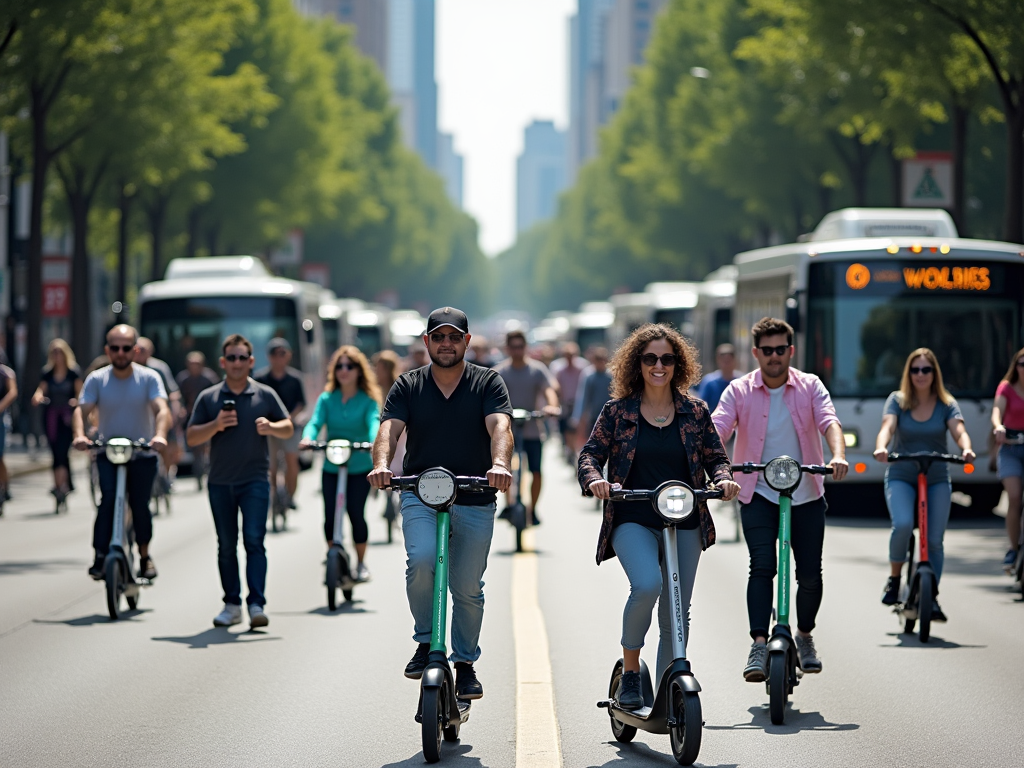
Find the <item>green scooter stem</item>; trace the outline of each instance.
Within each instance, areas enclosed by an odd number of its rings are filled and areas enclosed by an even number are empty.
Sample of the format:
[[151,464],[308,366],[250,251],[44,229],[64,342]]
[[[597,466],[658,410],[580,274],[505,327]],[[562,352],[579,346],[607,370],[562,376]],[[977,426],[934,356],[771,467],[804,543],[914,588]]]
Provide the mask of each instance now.
[[780,495],[779,502],[778,564],[778,588],[777,611],[777,624],[789,626],[790,594],[791,513],[792,499],[787,495]]
[[447,593],[448,589],[448,549],[450,529],[450,509],[439,509],[436,514],[437,519],[436,560],[435,564],[434,585],[433,618],[432,624],[433,630],[430,651],[439,651],[446,654]]

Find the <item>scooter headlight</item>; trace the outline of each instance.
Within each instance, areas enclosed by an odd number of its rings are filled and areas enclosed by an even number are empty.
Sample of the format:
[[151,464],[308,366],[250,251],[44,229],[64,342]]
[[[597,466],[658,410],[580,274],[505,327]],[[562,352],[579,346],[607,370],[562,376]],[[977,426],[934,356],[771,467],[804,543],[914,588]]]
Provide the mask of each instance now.
[[443,508],[455,498],[457,491],[455,476],[441,467],[423,472],[417,480],[416,489],[417,496],[426,505],[435,508]]
[[682,483],[670,482],[662,486],[658,491],[655,498],[655,505],[660,516],[670,523],[678,523],[690,517],[695,508],[695,500],[692,490]]
[[515,422],[524,422],[530,419],[530,411],[525,409],[517,408],[513,409],[512,416],[512,420]]
[[800,464],[794,459],[787,456],[782,456],[769,461],[764,472],[766,482],[770,488],[778,492],[784,492],[796,488],[801,479]]
[[128,463],[132,456],[133,450],[132,441],[125,438],[112,438],[107,441],[105,449],[105,454],[109,462],[116,465]]
[[352,452],[350,441],[342,439],[336,439],[328,442],[325,448],[325,456],[328,462],[334,465],[343,466],[347,464],[350,459]]

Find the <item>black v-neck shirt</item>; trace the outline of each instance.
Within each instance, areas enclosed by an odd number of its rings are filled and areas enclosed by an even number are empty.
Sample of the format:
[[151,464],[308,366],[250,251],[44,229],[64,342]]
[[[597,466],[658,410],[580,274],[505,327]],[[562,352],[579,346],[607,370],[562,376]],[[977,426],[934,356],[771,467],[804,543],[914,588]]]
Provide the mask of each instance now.
[[[483,477],[493,464],[490,447],[491,441],[484,418],[493,413],[513,414],[508,392],[500,375],[494,371],[471,363],[466,363],[462,378],[450,397],[446,399],[434,380],[429,365],[401,374],[390,390],[380,420],[398,419],[406,423],[407,443],[403,471],[404,475],[414,475],[433,467],[443,467],[457,475]],[[496,503],[496,492],[460,492],[455,503],[462,505],[480,506]]]
[[[668,480],[680,481],[692,487],[692,478],[682,440],[677,413],[670,422],[661,427],[650,424],[643,416],[639,415],[639,433],[636,452],[627,477],[622,486],[627,489],[647,489],[652,490]],[[651,502],[645,501],[614,502],[613,527],[629,521],[660,530],[664,524]],[[677,528],[683,529],[694,529],[699,527],[699,514],[694,514]]]

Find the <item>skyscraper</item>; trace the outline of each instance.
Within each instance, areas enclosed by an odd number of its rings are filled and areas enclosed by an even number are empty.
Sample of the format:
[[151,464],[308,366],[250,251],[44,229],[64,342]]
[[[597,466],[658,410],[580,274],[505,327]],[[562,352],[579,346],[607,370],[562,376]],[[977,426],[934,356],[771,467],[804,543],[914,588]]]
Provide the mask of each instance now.
[[388,66],[386,70],[394,101],[401,111],[400,123],[406,143],[417,151],[429,167],[437,169],[438,130],[437,125],[437,88],[434,59],[435,21],[435,0],[389,0]]
[[463,204],[463,169],[464,161],[462,156],[454,150],[454,136],[448,133],[438,132],[439,137],[437,154],[438,172],[444,181],[449,198],[457,207],[462,208]]
[[540,221],[552,218],[557,211],[558,197],[567,185],[567,132],[557,130],[552,121],[535,121],[524,130],[524,149],[517,161],[517,232],[522,232]]
[[388,0],[293,0],[294,5],[303,15],[319,17],[330,16],[340,22],[354,26],[356,33],[355,41],[360,50],[375,61],[382,72],[386,72],[387,62],[388,18]]

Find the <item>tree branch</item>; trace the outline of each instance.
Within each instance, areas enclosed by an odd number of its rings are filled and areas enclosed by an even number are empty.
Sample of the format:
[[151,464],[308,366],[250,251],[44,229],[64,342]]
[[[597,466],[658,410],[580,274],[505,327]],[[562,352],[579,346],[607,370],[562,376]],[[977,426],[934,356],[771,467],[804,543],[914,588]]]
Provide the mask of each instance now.
[[18,28],[17,19],[13,19],[7,33],[1,43],[0,41],[0,56],[2,56],[12,39]]

